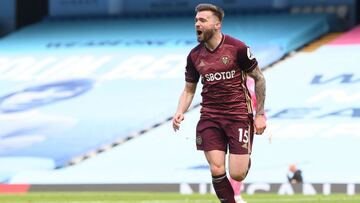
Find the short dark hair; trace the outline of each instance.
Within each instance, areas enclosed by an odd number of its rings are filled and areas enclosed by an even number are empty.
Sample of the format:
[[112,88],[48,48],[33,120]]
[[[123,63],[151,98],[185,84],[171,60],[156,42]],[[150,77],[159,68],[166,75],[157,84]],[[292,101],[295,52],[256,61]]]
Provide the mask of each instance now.
[[225,14],[224,15],[224,10],[221,8],[217,6],[212,4],[202,3],[203,4],[198,4],[195,9],[196,12],[205,11],[209,11],[213,12],[214,15],[217,16],[221,23],[223,19]]

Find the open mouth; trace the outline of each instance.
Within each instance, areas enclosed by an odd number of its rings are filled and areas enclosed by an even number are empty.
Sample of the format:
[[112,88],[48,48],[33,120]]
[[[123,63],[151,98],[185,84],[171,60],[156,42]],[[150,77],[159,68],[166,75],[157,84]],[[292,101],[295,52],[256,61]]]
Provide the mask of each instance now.
[[202,34],[203,32],[200,30],[198,30],[196,31],[198,36]]

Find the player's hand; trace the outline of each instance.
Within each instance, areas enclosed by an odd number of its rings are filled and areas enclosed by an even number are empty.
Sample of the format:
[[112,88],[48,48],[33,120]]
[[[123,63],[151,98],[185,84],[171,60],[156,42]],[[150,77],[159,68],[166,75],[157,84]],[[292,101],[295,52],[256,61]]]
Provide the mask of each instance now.
[[266,127],[266,119],[264,115],[256,115],[254,121],[255,134],[261,135],[264,131]]
[[182,113],[176,113],[173,117],[172,121],[173,125],[173,128],[175,132],[178,130],[179,130],[181,121],[185,120],[184,119],[184,114]]

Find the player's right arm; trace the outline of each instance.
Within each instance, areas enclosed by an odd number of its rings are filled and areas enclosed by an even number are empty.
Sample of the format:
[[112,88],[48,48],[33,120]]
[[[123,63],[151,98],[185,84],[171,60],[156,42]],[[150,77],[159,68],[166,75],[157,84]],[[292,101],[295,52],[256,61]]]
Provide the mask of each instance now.
[[172,120],[173,125],[173,129],[176,131],[179,130],[180,124],[184,119],[184,114],[188,109],[193,99],[196,89],[197,83],[186,82],[184,89],[180,97],[177,110]]

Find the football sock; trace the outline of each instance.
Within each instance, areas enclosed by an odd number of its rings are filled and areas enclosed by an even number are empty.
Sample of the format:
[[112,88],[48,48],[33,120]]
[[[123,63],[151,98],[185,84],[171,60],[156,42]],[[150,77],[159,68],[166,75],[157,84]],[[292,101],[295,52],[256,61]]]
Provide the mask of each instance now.
[[231,184],[234,191],[234,195],[236,196],[241,194],[241,190],[242,182],[237,181],[231,178],[229,180]]
[[219,200],[223,203],[236,203],[234,197],[234,192],[232,187],[225,173],[224,175],[214,176],[212,177],[212,181],[214,189]]

